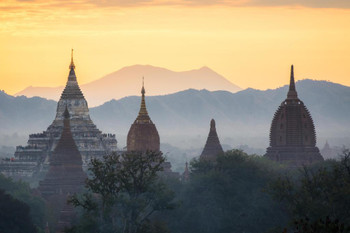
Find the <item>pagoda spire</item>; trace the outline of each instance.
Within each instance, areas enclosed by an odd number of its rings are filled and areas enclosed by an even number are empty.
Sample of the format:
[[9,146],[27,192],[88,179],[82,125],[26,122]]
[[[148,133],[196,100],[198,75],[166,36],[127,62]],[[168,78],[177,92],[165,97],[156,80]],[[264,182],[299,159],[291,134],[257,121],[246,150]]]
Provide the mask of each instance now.
[[73,59],[73,48],[71,51],[71,62],[69,68],[70,70],[68,78],[68,81],[75,81],[75,82],[77,81],[75,73],[75,65]]
[[287,96],[288,99],[296,99],[298,98],[295,86],[294,73],[294,69],[293,65],[291,65],[291,69],[290,80],[289,90]]
[[142,95],[141,100],[141,104],[138,116],[136,119],[137,122],[142,123],[148,123],[150,122],[150,118],[147,111],[145,100],[145,93],[144,82],[144,78],[143,76],[142,85],[141,93]]
[[75,69],[75,67],[73,59],[73,48],[71,51],[71,62],[69,68],[70,69]]

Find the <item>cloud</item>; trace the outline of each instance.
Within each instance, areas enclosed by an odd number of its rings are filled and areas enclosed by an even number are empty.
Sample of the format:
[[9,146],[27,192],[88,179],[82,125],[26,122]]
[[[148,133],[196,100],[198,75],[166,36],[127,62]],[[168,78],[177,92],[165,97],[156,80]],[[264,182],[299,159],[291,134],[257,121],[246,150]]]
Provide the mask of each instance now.
[[298,6],[312,8],[335,8],[350,9],[350,0],[59,0],[51,0],[47,1],[41,0],[5,0],[5,4],[0,4],[0,9],[3,8],[3,10],[9,7],[14,7],[20,4],[22,8],[37,6],[48,8],[52,7],[64,7],[77,8],[81,9],[95,7],[101,7],[105,8],[112,7],[126,7],[149,6],[177,5],[180,6],[190,6],[194,7],[199,6],[209,6],[213,5],[235,7],[235,6],[246,7],[252,6],[253,7],[283,7]]
[[248,5],[255,6],[301,6],[313,8],[344,8],[346,9],[350,8],[350,1],[348,0],[252,0],[250,1],[249,1]]

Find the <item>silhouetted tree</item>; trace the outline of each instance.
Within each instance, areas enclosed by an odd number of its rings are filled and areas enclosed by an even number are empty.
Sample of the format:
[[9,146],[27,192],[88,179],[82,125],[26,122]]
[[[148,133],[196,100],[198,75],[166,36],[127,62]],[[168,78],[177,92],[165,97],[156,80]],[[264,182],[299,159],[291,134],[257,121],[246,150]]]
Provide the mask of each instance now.
[[339,220],[335,220],[333,221],[327,216],[325,220],[321,219],[317,221],[312,222],[307,218],[294,221],[294,227],[293,232],[296,233],[345,233],[350,232],[350,228],[345,226],[344,224],[339,222]]
[[309,219],[307,223],[311,227],[310,221],[313,225],[327,218],[339,221],[340,226],[343,223],[349,225],[350,221],[350,154],[349,150],[345,150],[339,162],[334,160],[326,161],[313,167],[304,167],[300,169],[298,177],[288,176],[280,177],[271,183],[269,191],[275,199],[285,204],[285,205],[292,215],[296,222],[300,223],[301,219]]
[[0,189],[0,232],[7,233],[35,233],[36,229],[31,220],[29,212],[30,210],[29,206],[22,202],[14,198],[10,195],[5,193],[4,191]]
[[287,222],[287,217],[284,211],[280,207],[279,203],[273,201],[271,197],[264,190],[270,180],[278,174],[278,165],[273,162],[259,156],[249,155],[240,150],[227,151],[224,155],[219,156],[215,162],[199,160],[193,160],[191,163],[191,169],[190,180],[180,187],[176,189],[178,200],[183,204],[173,211],[168,213],[167,220],[170,230],[175,233],[215,233],[244,232],[249,233],[264,232],[269,229],[279,225],[284,226]]
[[172,203],[174,195],[159,179],[158,174],[163,170],[162,165],[165,160],[161,153],[146,152],[148,153],[127,153],[120,155],[114,154],[104,157],[103,160],[96,159],[92,159],[89,169],[91,176],[86,183],[87,192],[80,196],[75,196],[70,200],[75,206],[84,208],[84,217],[80,224],[71,230],[71,232],[121,232],[130,233],[145,232],[153,227],[150,218],[155,212],[163,210],[171,209],[175,206]]
[[43,229],[46,221],[47,215],[45,207],[45,203],[43,199],[37,196],[32,193],[33,192],[28,183],[20,181],[14,181],[10,178],[5,177],[4,175],[0,174],[0,189],[4,190],[4,191],[20,201],[23,202],[29,206],[30,210],[29,209],[31,219],[34,225],[39,228]]

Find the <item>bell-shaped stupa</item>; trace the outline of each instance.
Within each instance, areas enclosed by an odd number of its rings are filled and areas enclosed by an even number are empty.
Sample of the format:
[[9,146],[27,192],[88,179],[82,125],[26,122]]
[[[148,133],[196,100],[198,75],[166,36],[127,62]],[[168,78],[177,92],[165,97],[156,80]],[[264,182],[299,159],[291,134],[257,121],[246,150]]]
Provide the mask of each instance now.
[[141,91],[142,96],[141,99],[141,104],[139,112],[137,117],[134,122],[131,126],[128,133],[127,138],[127,151],[132,152],[144,152],[148,151],[159,152],[160,150],[160,138],[157,130],[155,125],[150,118],[147,111],[145,100],[145,89],[143,84]]
[[290,165],[291,166],[300,166],[310,164],[317,161],[322,161],[323,159],[316,145],[316,138],[315,127],[311,116],[308,110],[302,101],[298,97],[295,85],[293,65],[292,64],[291,70],[289,90],[286,99],[281,104],[277,110],[272,121],[270,132],[270,147],[267,148],[267,152],[265,156],[272,160]]

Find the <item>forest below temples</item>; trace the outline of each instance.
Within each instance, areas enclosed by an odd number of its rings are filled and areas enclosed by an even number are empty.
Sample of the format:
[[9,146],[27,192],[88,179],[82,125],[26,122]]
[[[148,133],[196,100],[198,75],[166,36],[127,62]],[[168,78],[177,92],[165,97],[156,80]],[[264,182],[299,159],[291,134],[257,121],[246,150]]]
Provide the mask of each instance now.
[[[92,161],[91,168],[92,175],[87,182],[85,193],[75,196],[75,202],[71,200],[81,217],[76,220],[73,227],[66,232],[99,232],[103,233],[116,232],[169,232],[180,233],[261,232],[350,232],[350,153],[347,149],[337,160],[327,160],[308,167],[289,168],[255,155],[249,155],[239,150],[231,150],[218,157],[217,162],[200,161],[195,159],[190,162],[190,179],[177,179],[159,174],[161,166],[141,177],[137,187],[134,182],[141,169],[154,161],[148,160],[128,159],[128,164],[121,164],[125,169],[120,172],[111,168],[120,168],[120,158],[107,157],[103,160]],[[45,207],[45,202],[25,182],[16,182],[1,176],[0,181],[0,216],[6,216],[6,213],[16,213],[14,210],[24,208],[20,215],[0,224],[0,232],[39,232],[44,232],[46,223],[52,221],[50,210]],[[96,189],[88,189],[107,182],[112,191],[104,196]],[[127,231],[120,231],[121,219],[129,219],[133,226]],[[113,174],[108,181],[98,177],[98,171]],[[124,213],[133,209],[138,218],[132,218]],[[107,208],[101,209],[100,200],[105,200]],[[124,189],[112,190],[123,185]],[[91,203],[88,209],[83,203]],[[158,159],[160,165],[166,160]],[[10,201],[15,204],[9,206]],[[13,226],[19,227],[15,231]],[[123,179],[129,182],[123,183]]]

